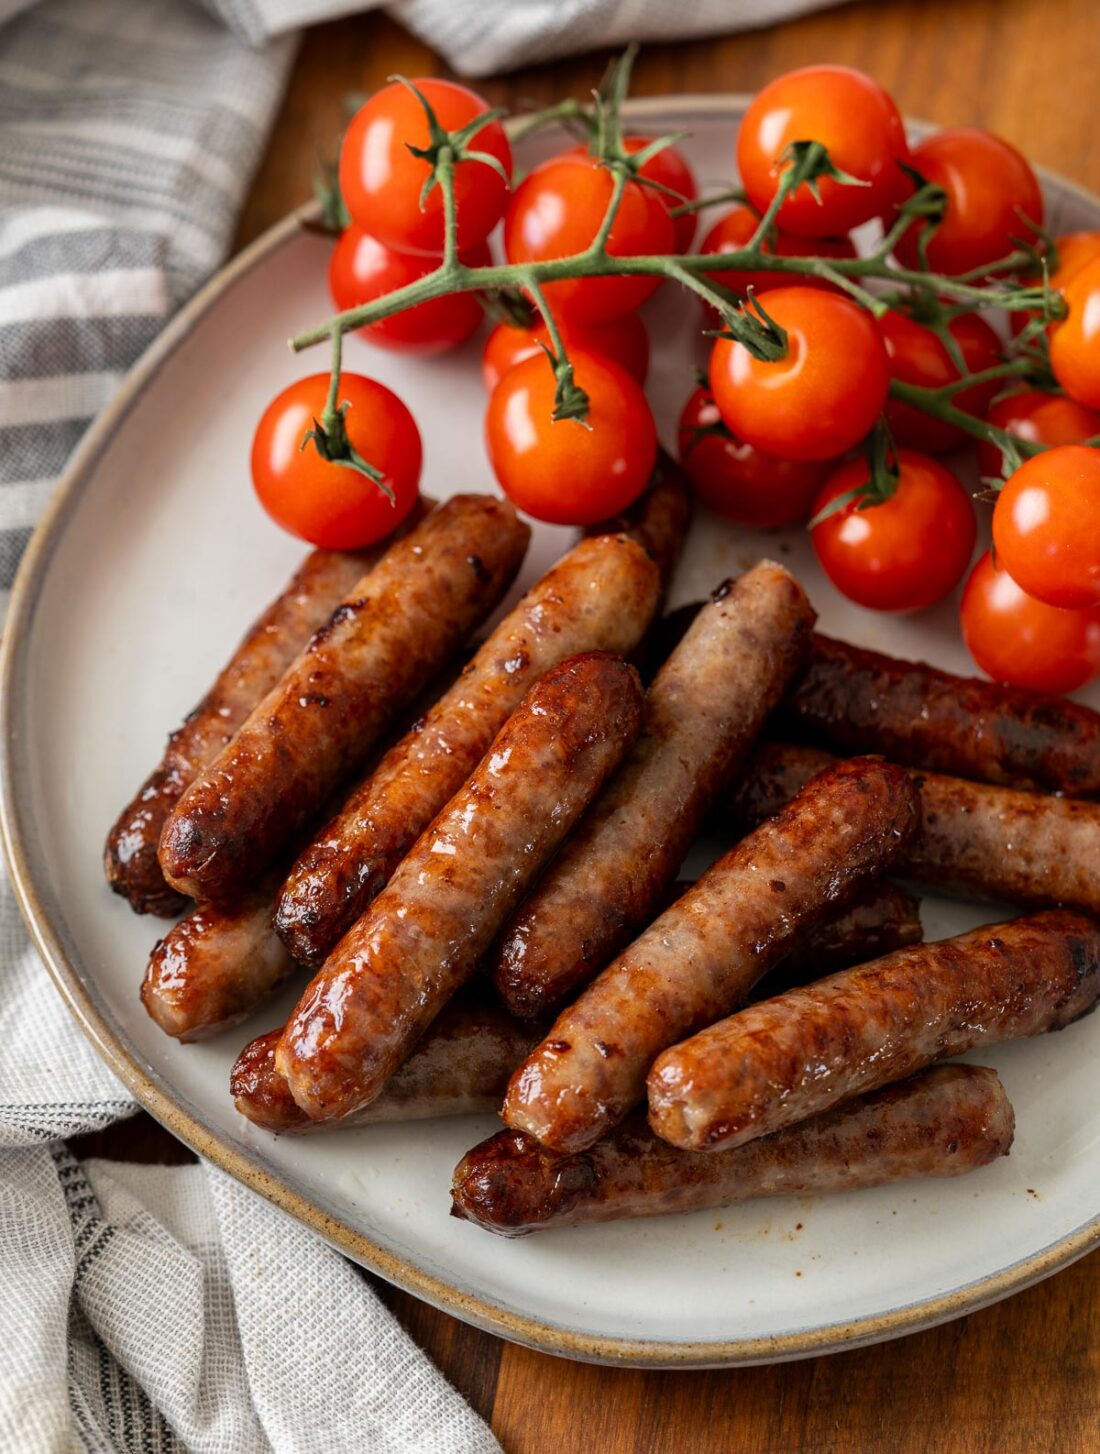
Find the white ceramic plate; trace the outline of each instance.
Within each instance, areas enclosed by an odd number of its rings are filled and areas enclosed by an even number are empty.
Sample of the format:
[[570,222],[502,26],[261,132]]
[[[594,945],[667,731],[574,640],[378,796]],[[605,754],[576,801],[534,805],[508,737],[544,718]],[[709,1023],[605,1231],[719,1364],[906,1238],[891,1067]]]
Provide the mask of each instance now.
[[[236,1051],[252,1035],[281,1021],[296,986],[243,1029],[209,1045],[179,1046],[147,1019],[136,993],[158,921],[134,916],[103,884],[99,854],[106,829],[161,750],[165,734],[198,698],[250,619],[288,576],[302,549],[265,520],[248,485],[248,449],[255,420],[271,396],[299,374],[328,366],[322,352],[295,360],[284,347],[287,336],[327,315],[326,243],[288,221],[243,254],[189,306],[140,364],[116,404],[86,437],[53,510],[29,550],[13,602],[4,671],[5,839],[24,909],[51,973],[84,1028],[142,1101],[179,1136],[383,1275],[463,1318],[508,1337],[583,1359],[659,1365],[720,1365],[806,1355],[908,1332],[1004,1296],[1079,1256],[1100,1238],[1100,1118],[1095,1067],[1100,1019],[980,1057],[1000,1070],[1019,1115],[1012,1157],[967,1179],[886,1188],[832,1199],[775,1201],[718,1212],[550,1233],[510,1244],[448,1217],[450,1172],[461,1153],[495,1128],[484,1118],[279,1140],[245,1123],[231,1108],[226,1079]],[[765,553],[797,571],[830,634],[968,672],[952,604],[917,619],[889,619],[848,605],[822,580],[802,531],[761,537],[700,520],[675,584],[673,604],[695,597]],[[410,362],[351,341],[346,364],[386,379],[412,407],[426,439],[425,489],[437,496],[490,487],[480,431],[484,407],[476,345],[442,362]],[[739,102],[720,98],[641,103],[633,115],[648,128],[693,132],[686,148],[703,182],[728,179]],[[695,303],[671,296],[656,302],[651,390],[666,441],[689,383]],[[1100,226],[1100,204],[1059,179],[1045,178],[1052,231]],[[926,930],[936,938],[997,916],[989,908],[926,900]],[[526,587],[568,544],[568,532],[539,526],[521,584]]]

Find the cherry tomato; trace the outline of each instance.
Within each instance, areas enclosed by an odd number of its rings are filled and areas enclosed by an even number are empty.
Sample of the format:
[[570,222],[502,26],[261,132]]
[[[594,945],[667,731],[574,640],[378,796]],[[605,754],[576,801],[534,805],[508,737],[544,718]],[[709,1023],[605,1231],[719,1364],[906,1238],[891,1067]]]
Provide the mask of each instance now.
[[777,218],[782,229],[805,237],[835,237],[884,212],[905,194],[907,183],[897,163],[909,159],[903,122],[892,99],[875,81],[857,70],[835,65],[816,65],[787,73],[761,89],[746,111],[738,137],[737,158],[742,181],[753,205],[762,213],[775,196],[785,164],[781,158],[789,144],[814,139],[825,146],[834,165],[868,185],[843,185],[828,177],[819,180],[820,204],[805,183],[783,203]]
[[[931,329],[893,310],[877,321],[889,359],[890,378],[935,389],[958,379],[961,375],[944,344]],[[907,404],[891,398],[886,407],[886,416],[898,444],[936,455],[961,447],[969,438],[962,429],[932,417]],[[977,314],[965,314],[951,320],[946,327],[957,343],[970,373],[979,373],[1001,362],[1001,344],[994,330]],[[951,399],[955,406],[980,418],[1001,385],[999,379],[961,391]]]
[[[1055,246],[1058,264],[1049,274],[1049,287],[1054,291],[1061,291],[1082,268],[1100,255],[1100,232],[1079,232],[1055,237]],[[1020,332],[1034,315],[1024,312],[1014,312],[1009,315],[1013,334]],[[1037,287],[1042,285],[1042,275],[1032,274],[1020,280],[1022,285]]]
[[649,479],[656,458],[657,440],[653,418],[643,391],[627,371],[609,359],[579,351],[572,355],[575,382],[590,396],[587,429],[575,420],[552,421],[555,384],[552,369],[543,357],[523,359],[505,374],[491,396],[486,421],[486,440],[491,463],[501,487],[517,507],[536,518],[558,524],[587,525],[622,511],[638,497]]
[[[1031,390],[1022,390],[999,398],[989,407],[986,416],[989,423],[1007,431],[1022,440],[1054,446],[1081,443],[1100,434],[1100,414],[1087,409],[1066,396]],[[1002,475],[1003,461],[1000,449],[986,441],[979,443],[979,462],[982,476],[998,478]]]
[[678,452],[697,499],[720,516],[735,523],[758,528],[775,528],[790,525],[807,517],[812,501],[832,468],[831,463],[788,460],[772,457],[735,438],[722,423],[717,406],[708,391],[698,387],[689,397],[679,420]]
[[[402,83],[394,82],[375,93],[356,114],[345,133],[338,166],[342,197],[354,222],[384,243],[401,251],[441,255],[444,244],[443,196],[436,185],[421,206],[421,190],[429,174],[429,162],[413,155],[408,146],[423,148],[430,144],[427,120],[418,98]],[[483,161],[462,161],[454,169],[458,246],[464,252],[484,241],[503,213],[509,186],[495,169]],[[485,101],[468,88],[449,81],[423,78],[414,82],[427,99],[445,130],[456,131],[489,109]],[[499,121],[493,120],[476,132],[469,147],[495,157],[510,178],[512,170],[511,148]]]
[[[674,146],[670,145],[657,153],[641,166],[640,175],[670,190],[656,193],[669,211],[681,202],[694,201],[698,195],[695,177],[682,152]],[[697,212],[688,212],[672,219],[674,231],[674,250],[680,254],[688,252],[694,237],[698,219]],[[628,153],[634,154],[650,144],[651,137],[625,137],[623,146]]]
[[770,317],[788,333],[788,354],[781,360],[766,363],[755,358],[743,344],[724,338],[716,340],[710,361],[710,386],[723,420],[735,435],[764,452],[789,459],[824,460],[841,454],[865,436],[884,408],[888,385],[887,355],[874,320],[856,304],[841,296],[802,287],[789,287],[768,291],[764,305]]
[[[738,205],[718,219],[705,236],[699,250],[703,254],[718,254],[740,250],[749,242],[757,227],[760,217],[746,205]],[[730,270],[709,274],[709,278],[741,296],[746,294],[749,286],[760,292],[794,284],[837,292],[829,281],[810,276],[798,277],[760,270]],[[791,257],[818,256],[830,258],[853,258],[858,254],[848,237],[807,239],[779,231],[773,243],[765,243],[763,250],[778,256]]]
[[[938,461],[913,451],[898,451],[899,480],[896,491],[887,501],[860,510],[853,500],[812,528],[812,542],[821,565],[839,591],[862,606],[887,611],[915,611],[932,605],[957,586],[968,566],[976,538],[976,522],[971,502],[956,477]],[[855,459],[838,468],[813,504],[815,516],[832,501],[867,481],[871,475],[867,459]]]
[[397,499],[392,505],[380,487],[354,468],[321,459],[311,440],[302,448],[302,438],[324,411],[329,385],[328,373],[306,377],[289,386],[271,402],[261,417],[252,445],[251,466],[254,487],[265,510],[281,527],[321,548],[352,549],[376,542],[394,530],[409,513],[417,497],[422,458],[421,440],[415,421],[404,403],[385,386],[360,374],[343,373],[338,400],[349,405],[345,418],[349,440],[359,454],[382,473]]
[[[596,237],[613,188],[612,173],[586,155],[573,153],[555,157],[535,168],[515,192],[504,219],[504,250],[510,263],[545,261],[584,250]],[[589,324],[603,322],[634,310],[654,292],[661,279],[652,276],[569,279],[545,285],[543,291],[554,312]],[[674,226],[656,191],[628,181],[607,245],[610,254],[620,256],[670,252],[674,244]]]
[[[926,233],[928,266],[934,271],[954,275],[1000,261],[1014,250],[1016,240],[1035,241],[1036,234],[1027,221],[1042,224],[1043,202],[1037,178],[1023,155],[1004,139],[978,128],[954,128],[937,132],[914,148],[912,164],[925,179],[943,188],[947,195],[946,215],[933,232]],[[920,224],[913,225],[896,248],[898,259],[908,267],[918,266]]]
[[962,634],[977,665],[994,680],[1056,695],[1078,690],[1100,672],[1100,608],[1070,611],[1049,606],[1027,595],[1006,571],[996,568],[991,552],[986,552],[974,567],[964,590],[961,607]]
[[1100,605],[1100,450],[1082,445],[1068,445],[1050,449],[1025,461],[1000,490],[993,513],[993,540],[999,563],[1026,593],[1051,606],[1074,609]]
[[[628,314],[604,324],[590,327],[564,321],[558,327],[570,356],[576,349],[610,359],[624,367],[643,386],[649,365],[649,338],[644,324],[636,314]],[[548,331],[543,324],[529,329],[500,323],[489,335],[483,352],[482,369],[486,389],[490,395],[505,372],[521,360],[534,356],[545,357],[541,344],[551,345]]]
[[[329,268],[329,287],[336,308],[341,311],[353,308],[420,279],[435,269],[438,259],[395,251],[353,224],[344,231],[332,251]],[[456,293],[423,303],[357,330],[368,341],[395,351],[428,354],[444,351],[464,341],[476,330],[485,314],[474,293]],[[490,262],[489,250],[483,243],[466,258],[471,265],[482,266]]]
[[1100,409],[1100,257],[1085,265],[1070,280],[1062,294],[1068,308],[1068,316],[1051,327],[1049,334],[1050,362],[1056,379],[1072,398],[1089,408]]

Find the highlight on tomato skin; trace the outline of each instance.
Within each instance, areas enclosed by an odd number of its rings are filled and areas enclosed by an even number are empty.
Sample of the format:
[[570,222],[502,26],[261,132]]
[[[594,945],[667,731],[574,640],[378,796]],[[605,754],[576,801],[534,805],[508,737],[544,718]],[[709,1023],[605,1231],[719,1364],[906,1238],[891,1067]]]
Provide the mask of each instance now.
[[989,550],[975,564],[963,593],[960,616],[963,637],[972,657],[983,672],[996,681],[1054,695],[1068,694],[1085,686],[1100,673],[1100,608],[1068,610],[1047,605],[1027,595],[1006,571],[998,569]]
[[[1001,396],[991,404],[985,416],[988,423],[1009,433],[1022,441],[1052,446],[1082,444],[1089,439],[1100,436],[1100,413],[1089,409],[1063,394],[1051,393],[1025,387]],[[979,466],[982,477],[995,480],[1001,477],[1003,470],[1003,457],[999,448],[987,439],[978,444]]]
[[[891,378],[922,387],[939,388],[960,379],[960,373],[943,342],[932,329],[893,309],[877,321],[886,348]],[[897,444],[932,454],[944,454],[961,447],[969,441],[966,433],[955,425],[934,418],[912,406],[891,397],[886,406],[886,418]],[[977,314],[964,314],[949,321],[947,327],[961,353],[969,373],[976,374],[992,368],[1002,361],[1001,341],[987,322]],[[1002,382],[996,380],[964,389],[952,396],[952,404],[965,412],[981,418]]]
[[[648,372],[650,353],[649,337],[645,325],[637,314],[629,313],[605,323],[590,326],[561,320],[557,326],[570,355],[576,349],[610,359],[626,369],[643,386]],[[543,323],[530,329],[503,323],[496,326],[487,338],[482,357],[482,373],[487,392],[491,394],[502,376],[517,363],[529,357],[545,357],[545,347],[551,347],[550,334]]]
[[992,524],[997,561],[1027,594],[1051,606],[1075,610],[1100,605],[1100,450],[1082,445],[1067,445],[1050,449],[1027,460],[1010,476],[997,497]]

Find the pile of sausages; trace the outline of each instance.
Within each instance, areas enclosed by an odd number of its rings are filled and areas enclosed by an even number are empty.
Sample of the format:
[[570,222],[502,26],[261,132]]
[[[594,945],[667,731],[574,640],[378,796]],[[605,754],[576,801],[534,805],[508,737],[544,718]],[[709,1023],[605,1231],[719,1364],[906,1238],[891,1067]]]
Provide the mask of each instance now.
[[[453,1176],[453,1213],[506,1236],[556,1226],[706,1207],[780,1193],[832,1191],[973,1170],[1009,1152],[1014,1113],[993,1070],[941,1061],[988,1044],[1062,1028],[1096,1007],[1100,979],[1100,716],[1084,707],[960,678],[819,637],[807,595],[783,566],[763,561],[695,606],[661,618],[661,603],[690,522],[686,491],[675,466],[665,459],[635,510],[585,536],[474,646],[520,570],[530,533],[504,500],[473,494],[422,507],[384,547],[361,553],[315,551],[249,634],[107,836],[106,878],[136,911],[170,915],[195,902],[154,947],[140,992],[150,1016],[183,1042],[222,1032],[251,1016],[299,966],[313,972],[286,1024],[249,1042],[233,1067],[231,1091],[240,1113],[269,1131],[295,1132],[497,1110],[508,1128],[468,1152]],[[923,943],[917,898],[887,875],[1031,911],[944,942]],[[724,835],[729,848],[694,884],[676,882],[681,863],[701,833]]]

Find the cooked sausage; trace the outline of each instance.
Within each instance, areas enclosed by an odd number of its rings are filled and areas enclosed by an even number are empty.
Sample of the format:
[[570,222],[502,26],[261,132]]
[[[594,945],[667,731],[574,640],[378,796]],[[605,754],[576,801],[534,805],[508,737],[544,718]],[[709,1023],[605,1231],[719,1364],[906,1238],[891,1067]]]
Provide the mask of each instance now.
[[882,956],[904,946],[922,942],[923,932],[917,897],[902,887],[880,879],[861,892],[840,912],[825,919],[768,977],[760,988],[770,996],[785,989]]
[[317,1121],[348,1114],[373,1100],[448,999],[470,977],[506,917],[632,744],[642,724],[642,690],[635,668],[604,653],[588,653],[559,664],[533,684],[468,781],[420,837],[386,887],[334,951],[297,1005],[278,1047],[275,1060],[298,1104]]
[[691,519],[692,498],[686,477],[678,464],[662,448],[658,454],[652,478],[647,488],[635,503],[619,515],[587,528],[586,535],[626,533],[643,547],[658,566],[663,588],[667,589],[682,552]]
[[505,1122],[559,1151],[584,1150],[643,1098],[646,1072],[657,1053],[739,1005],[760,977],[795,948],[803,936],[888,867],[915,832],[919,816],[915,793],[904,770],[876,759],[854,759],[815,778],[783,813],[767,822],[729,852],[609,966],[555,1022],[548,1035],[511,1079],[502,1114]]
[[656,1138],[637,1114],[588,1151],[558,1156],[521,1132],[501,1131],[464,1156],[454,1174],[452,1214],[508,1238],[557,1227],[714,1208],[763,1197],[843,1192],[919,1177],[949,1177],[976,1170],[1009,1153],[1014,1131],[1013,1109],[995,1072],[981,1067],[948,1064],[860,1098],[822,1116],[733,1150],[708,1154],[677,1150]]
[[[382,555],[383,546],[357,552],[311,551],[284,590],[252,626],[204,698],[169,739],[161,760],[117,819],[106,839],[104,865],[110,888],[127,898],[135,912],[172,916],[184,906],[185,898],[167,885],[156,856],[163,825],[185,788],[221,751],[257,703],[267,694],[337,605]],[[419,504],[408,521],[408,529],[424,514]]]
[[530,534],[507,502],[488,496],[464,495],[442,504],[402,541],[392,544],[376,567],[359,582],[267,696],[254,709],[229,744],[184,793],[166,821],[160,845],[160,865],[172,886],[200,900],[228,901],[258,879],[363,760],[394,714],[442,667],[463,640],[495,607],[519,568]]
[[232,1070],[230,1085],[237,1109],[254,1123],[272,1131],[288,1133],[336,1129],[381,1122],[415,1120],[497,1111],[510,1073],[539,1037],[537,1030],[514,1019],[499,1005],[461,991],[441,1012],[404,1063],[395,1072],[372,1103],[340,1121],[314,1122],[294,1102],[286,1081],[275,1068],[274,1054],[283,1027],[256,1038],[243,1049]]
[[911,947],[748,1007],[659,1055],[648,1077],[649,1121],[655,1133],[680,1148],[708,1151],[737,1146],[818,1114],[852,1097],[908,1075],[930,1063],[980,1047],[1061,1029],[1094,1008],[1100,991],[1100,924],[1070,910],[1050,910],[1006,923],[986,926],[948,940]]
[[454,684],[390,751],[377,768],[298,858],[278,898],[275,928],[298,961],[317,966],[380,891],[419,834],[468,777],[502,724],[534,680],[564,658],[595,648],[628,654],[642,637],[657,606],[660,584],[655,564],[635,542],[621,535],[584,539],[537,584],[495,630]]
[[1100,713],[1073,702],[984,681],[963,678],[920,664],[897,659],[815,635],[808,666],[785,704],[786,719],[812,740],[822,740],[846,752],[879,752],[897,762],[978,781],[1044,789],[1083,798],[1100,793]]
[[798,669],[815,617],[804,592],[783,567],[764,561],[737,580],[720,585],[649,688],[642,735],[631,754],[533,892],[506,927],[488,966],[499,993],[514,1014],[541,1019],[574,995],[654,917],[708,809],[745,758],[759,730]]
[[[1100,915],[1100,804],[967,781],[935,773],[910,771],[922,803],[922,828],[896,867],[899,872],[952,893],[1033,907],[1063,904]],[[776,811],[808,780],[836,760],[814,748],[771,743],[760,746],[727,801],[734,823],[752,824]]]

